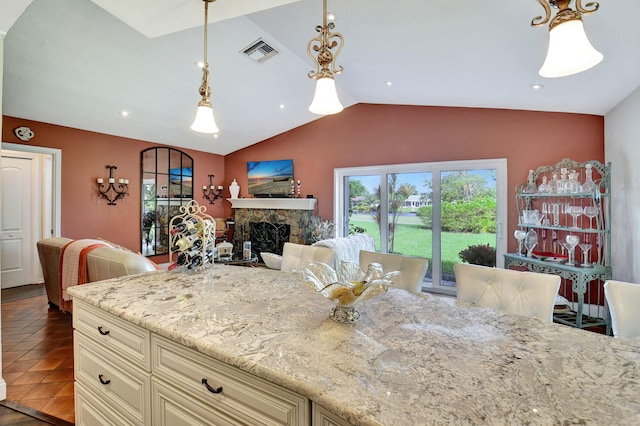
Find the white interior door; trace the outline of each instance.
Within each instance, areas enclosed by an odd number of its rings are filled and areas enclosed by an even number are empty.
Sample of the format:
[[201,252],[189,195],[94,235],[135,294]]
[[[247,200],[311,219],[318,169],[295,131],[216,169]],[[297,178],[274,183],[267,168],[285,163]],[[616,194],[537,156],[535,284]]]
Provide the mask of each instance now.
[[34,265],[37,261],[35,244],[32,244],[35,235],[39,234],[39,219],[40,215],[39,206],[35,206],[33,189],[38,187],[34,183],[34,173],[39,172],[37,162],[30,156],[18,156],[2,154],[0,178],[1,186],[0,192],[2,199],[1,204],[2,208],[0,224],[1,276],[2,289],[35,283],[38,279]]

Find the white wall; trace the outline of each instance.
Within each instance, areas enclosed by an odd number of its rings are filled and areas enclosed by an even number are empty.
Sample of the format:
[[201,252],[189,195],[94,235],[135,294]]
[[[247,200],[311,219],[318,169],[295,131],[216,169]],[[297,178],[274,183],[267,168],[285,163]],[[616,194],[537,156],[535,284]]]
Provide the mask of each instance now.
[[605,160],[612,163],[612,257],[613,277],[618,280],[640,283],[640,116],[640,87],[630,95],[605,116]]
[[[0,30],[0,150],[2,147],[1,141],[2,129],[2,97],[3,75],[3,56],[4,38],[5,34]],[[0,372],[0,400],[6,400],[6,383]],[[2,353],[1,334],[1,330],[0,332],[0,366],[2,366]],[[0,312],[0,324],[1,322],[1,310]]]

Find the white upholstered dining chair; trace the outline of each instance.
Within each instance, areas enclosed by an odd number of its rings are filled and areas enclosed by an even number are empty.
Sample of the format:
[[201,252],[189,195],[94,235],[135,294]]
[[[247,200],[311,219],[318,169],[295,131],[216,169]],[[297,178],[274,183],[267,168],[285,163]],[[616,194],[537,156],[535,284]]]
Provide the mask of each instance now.
[[614,337],[640,337],[640,311],[638,308],[640,305],[640,284],[611,280],[606,280],[604,287],[605,297],[608,305],[612,323],[612,328]]
[[283,247],[283,250],[281,266],[281,270],[285,272],[290,272],[295,269],[304,267],[310,263],[315,262],[325,263],[332,266],[334,262],[334,252],[332,249],[325,247],[318,247],[286,242]]
[[459,263],[454,265],[458,301],[502,311],[507,313],[518,314],[537,318],[544,322],[552,322],[555,298],[560,286],[560,277],[556,275],[519,271],[468,264]]
[[420,293],[422,290],[422,285],[428,269],[428,259],[423,258],[367,251],[361,250],[359,254],[359,265],[362,270],[366,270],[368,265],[372,263],[380,263],[383,267],[384,273],[395,271],[400,271],[400,274],[392,278],[394,287],[403,289],[415,293]]

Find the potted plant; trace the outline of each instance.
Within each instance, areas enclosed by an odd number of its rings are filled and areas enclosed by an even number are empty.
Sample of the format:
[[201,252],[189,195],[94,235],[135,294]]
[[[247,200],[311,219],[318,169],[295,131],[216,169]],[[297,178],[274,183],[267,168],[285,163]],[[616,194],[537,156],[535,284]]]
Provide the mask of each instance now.
[[460,258],[466,263],[491,267],[495,267],[496,263],[496,249],[487,244],[487,245],[480,244],[478,245],[472,245],[461,251],[459,253]]

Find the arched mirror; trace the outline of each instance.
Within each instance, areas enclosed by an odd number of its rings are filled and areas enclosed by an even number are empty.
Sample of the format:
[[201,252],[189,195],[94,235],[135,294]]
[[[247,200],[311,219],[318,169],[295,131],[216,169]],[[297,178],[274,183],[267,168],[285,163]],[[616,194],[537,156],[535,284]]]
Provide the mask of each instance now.
[[142,237],[141,246],[141,252],[146,256],[169,254],[169,223],[172,217],[180,213],[179,207],[186,204],[193,199],[193,158],[187,154],[177,149],[166,147],[157,147],[144,150],[141,154],[142,188],[141,193],[142,202],[141,233]]

